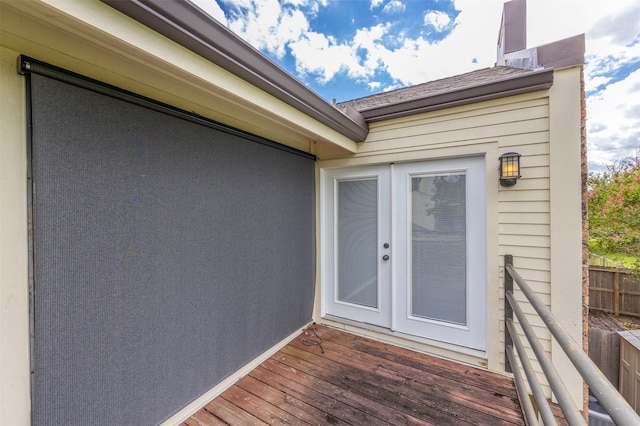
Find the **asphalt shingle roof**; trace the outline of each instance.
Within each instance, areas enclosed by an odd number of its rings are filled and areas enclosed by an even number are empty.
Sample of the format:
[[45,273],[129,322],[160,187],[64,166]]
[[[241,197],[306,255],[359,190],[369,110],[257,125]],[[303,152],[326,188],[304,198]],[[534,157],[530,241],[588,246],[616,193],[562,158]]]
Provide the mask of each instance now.
[[357,111],[362,111],[387,105],[396,104],[415,99],[419,99],[472,87],[478,86],[532,73],[535,71],[504,66],[496,66],[478,70],[455,76],[445,78],[395,90],[381,93],[336,104],[336,107],[344,112],[347,104]]

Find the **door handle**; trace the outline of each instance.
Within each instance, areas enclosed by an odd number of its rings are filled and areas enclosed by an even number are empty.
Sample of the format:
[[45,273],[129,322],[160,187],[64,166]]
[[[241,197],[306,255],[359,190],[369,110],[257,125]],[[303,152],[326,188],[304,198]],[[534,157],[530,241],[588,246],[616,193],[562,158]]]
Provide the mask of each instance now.
[[388,257],[390,256],[385,254],[382,258],[384,261],[388,261],[390,257]]

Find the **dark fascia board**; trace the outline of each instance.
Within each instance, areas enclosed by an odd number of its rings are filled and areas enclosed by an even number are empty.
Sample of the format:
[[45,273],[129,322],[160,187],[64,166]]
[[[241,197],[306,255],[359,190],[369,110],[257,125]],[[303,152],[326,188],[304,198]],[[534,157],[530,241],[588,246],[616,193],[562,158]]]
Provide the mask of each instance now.
[[303,112],[341,134],[357,142],[363,141],[368,133],[368,126],[364,119],[355,111],[347,116],[326,101],[265,56],[245,42],[221,24],[188,1],[126,0],[100,0],[106,4],[210,61],[293,107]]
[[553,69],[536,71],[521,76],[513,77],[470,87],[445,92],[429,96],[416,98],[401,102],[365,109],[359,111],[368,123],[431,111],[469,104],[541,90],[545,90],[551,87],[553,83]]

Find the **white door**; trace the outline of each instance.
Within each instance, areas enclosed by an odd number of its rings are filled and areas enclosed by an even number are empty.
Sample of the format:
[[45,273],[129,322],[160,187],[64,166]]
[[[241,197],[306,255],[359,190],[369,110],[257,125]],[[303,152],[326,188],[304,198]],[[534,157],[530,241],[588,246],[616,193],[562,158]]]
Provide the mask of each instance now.
[[469,158],[357,168],[322,170],[323,236],[323,314],[380,326],[402,333],[479,350],[485,350],[486,322],[485,189],[484,158]]
[[390,328],[391,324],[391,263],[385,256],[390,256],[391,233],[390,228],[391,221],[389,201],[391,186],[389,165],[376,167],[336,169],[323,171],[322,203],[324,224],[322,261],[325,280],[323,287],[323,311],[328,314],[357,321]]

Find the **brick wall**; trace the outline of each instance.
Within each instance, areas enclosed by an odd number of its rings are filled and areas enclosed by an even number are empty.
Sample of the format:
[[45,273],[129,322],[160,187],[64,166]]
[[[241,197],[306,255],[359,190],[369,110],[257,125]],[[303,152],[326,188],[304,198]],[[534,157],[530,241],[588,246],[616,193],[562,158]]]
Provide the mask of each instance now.
[[[580,123],[581,131],[582,191],[582,223],[583,239],[582,243],[583,255],[582,293],[583,329],[583,349],[587,354],[589,351],[588,331],[589,299],[589,252],[588,248],[589,234],[588,223],[587,200],[587,186],[588,172],[587,159],[586,106],[585,92],[584,71],[584,67],[581,67],[580,99],[581,103],[581,119]],[[588,413],[588,387],[585,382],[583,394],[583,408],[585,415]]]

